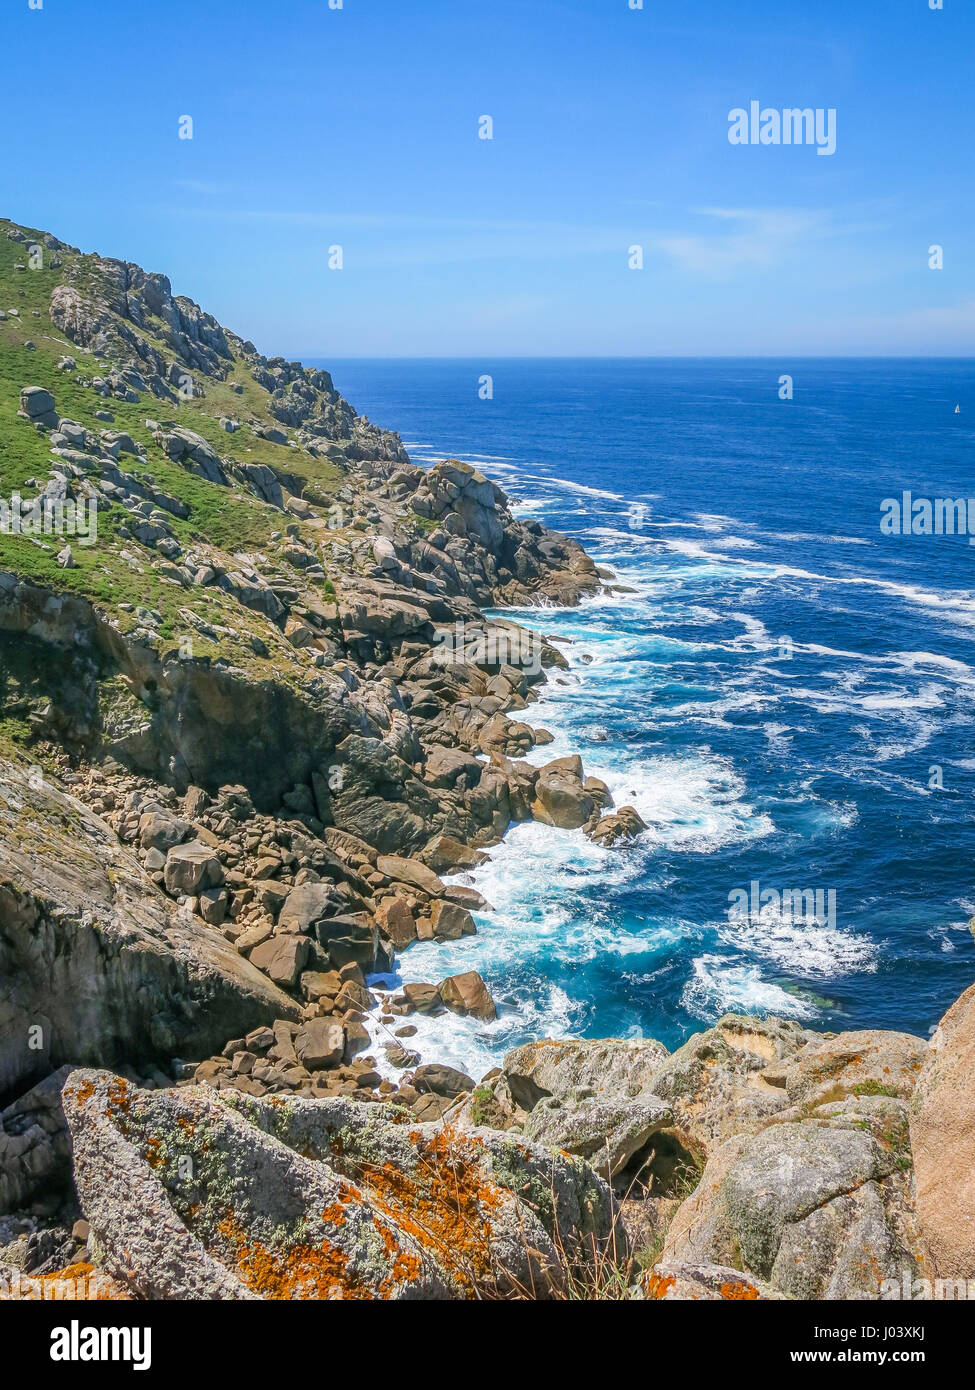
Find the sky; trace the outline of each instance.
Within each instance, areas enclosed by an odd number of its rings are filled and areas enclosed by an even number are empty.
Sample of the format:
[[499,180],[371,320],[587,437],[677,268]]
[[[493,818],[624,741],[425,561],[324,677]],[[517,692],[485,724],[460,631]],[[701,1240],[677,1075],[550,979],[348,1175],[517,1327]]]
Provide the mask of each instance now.
[[[831,0],[497,0],[340,0],[138,0],[2,0],[0,31],[4,84],[0,214],[82,247],[168,273],[173,285],[268,353],[296,357],[402,356],[965,355],[975,353],[975,0]],[[762,109],[835,110],[836,153],[819,155],[816,145],[731,144],[729,113],[757,101]],[[929,267],[932,245],[943,246],[943,269]],[[178,138],[184,116],[192,117],[192,139]],[[478,138],[489,115],[494,138]]]

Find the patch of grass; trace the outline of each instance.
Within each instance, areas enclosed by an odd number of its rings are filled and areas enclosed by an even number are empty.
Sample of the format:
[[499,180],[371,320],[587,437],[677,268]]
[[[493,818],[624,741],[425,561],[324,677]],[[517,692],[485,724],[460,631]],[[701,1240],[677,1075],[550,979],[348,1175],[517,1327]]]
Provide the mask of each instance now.
[[471,1119],[475,1126],[489,1125],[493,1109],[493,1103],[494,1099],[492,1090],[488,1087],[478,1085],[472,1094]]
[[855,1084],[849,1090],[849,1094],[857,1096],[882,1096],[897,1099],[900,1094],[896,1088],[873,1080],[864,1082]]

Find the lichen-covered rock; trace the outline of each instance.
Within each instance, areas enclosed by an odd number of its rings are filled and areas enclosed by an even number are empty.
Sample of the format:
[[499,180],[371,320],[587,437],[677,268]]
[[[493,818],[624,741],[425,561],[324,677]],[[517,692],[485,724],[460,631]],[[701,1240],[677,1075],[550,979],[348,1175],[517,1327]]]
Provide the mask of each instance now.
[[975,986],[970,987],[951,1007],[935,1031],[912,1099],[910,1129],[916,1176],[918,1213],[937,1276],[944,1278],[971,1278],[975,1273],[975,1066]]
[[638,1296],[647,1301],[765,1301],[782,1300],[784,1295],[758,1282],[744,1277],[738,1270],[725,1266],[658,1263],[652,1270],[646,1272],[640,1283]]
[[672,1218],[661,1263],[728,1265],[796,1299],[872,1299],[880,1296],[884,1279],[900,1280],[906,1268],[913,1276],[923,1267],[924,1253],[914,1207],[906,1103],[900,1099],[878,1096],[851,1097],[822,1105],[803,1121],[774,1121],[756,1134],[738,1133],[714,1149],[697,1187]]
[[824,1036],[811,1034],[803,1048],[762,1071],[763,1080],[774,1086],[783,1086],[791,1104],[815,1105],[843,1094],[880,1094],[910,1099],[928,1049],[925,1041],[913,1035],[885,1030],[862,1030]]
[[540,1297],[563,1282],[566,1259],[591,1260],[611,1234],[610,1192],[587,1165],[490,1130],[458,1134],[438,1124],[412,1124],[406,1112],[347,1101],[258,1100],[242,1094],[197,1087],[142,1093],[108,1072],[76,1071],[64,1084],[63,1107],[71,1132],[79,1202],[90,1224],[93,1249],[106,1270],[140,1297],[214,1299],[406,1299],[461,1298],[531,1289]]
[[808,1035],[795,1023],[772,1017],[766,1019],[727,1014],[713,1027],[693,1036],[655,1069],[652,1078],[653,1091],[672,1105],[675,1121],[687,1146],[705,1157],[715,1145],[734,1134],[756,1130],[789,1104],[789,1096],[781,1079],[774,1084],[765,1078],[768,1067],[783,1065],[805,1045]]

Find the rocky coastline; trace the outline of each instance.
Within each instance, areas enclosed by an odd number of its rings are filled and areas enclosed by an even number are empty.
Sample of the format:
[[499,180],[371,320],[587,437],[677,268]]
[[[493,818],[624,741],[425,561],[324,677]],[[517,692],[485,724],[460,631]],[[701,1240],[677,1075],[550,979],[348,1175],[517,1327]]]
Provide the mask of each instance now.
[[[786,1021],[727,1016],[671,1054],[659,1043],[540,1041],[511,1052],[497,1070],[477,1079],[416,1052],[411,1015],[448,1011],[489,1022],[497,1007],[482,977],[464,968],[463,939],[490,927],[491,904],[456,877],[482,863],[513,823],[534,819],[622,852],[647,827],[573,756],[531,764],[524,755],[552,738],[530,722],[531,705],[567,665],[557,643],[487,611],[511,605],[574,605],[615,582],[571,539],[515,518],[503,491],[472,466],[449,458],[426,470],[412,465],[399,437],[358,416],[325,372],[263,355],[155,275],[10,222],[0,234],[0,433],[10,526],[0,538],[0,1297],[37,1297],[68,1280],[82,1297],[214,1299],[631,1297],[649,1299],[871,1299],[903,1279],[975,1278],[975,1200],[958,1155],[971,1140],[975,992],[961,997],[930,1042],[895,1032],[817,1034]],[[456,974],[394,990],[376,984],[417,941],[458,942]],[[98,517],[95,542],[25,523],[69,507]]]

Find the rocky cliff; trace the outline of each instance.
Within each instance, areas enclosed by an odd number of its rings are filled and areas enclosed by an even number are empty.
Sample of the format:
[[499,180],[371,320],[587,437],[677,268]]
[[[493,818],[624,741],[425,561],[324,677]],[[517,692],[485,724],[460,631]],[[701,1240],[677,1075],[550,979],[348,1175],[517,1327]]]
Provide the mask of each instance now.
[[969,1014],[950,1014],[932,1052],[920,1039],[881,1033],[819,1036],[777,1020],[725,1019],[671,1056],[659,1043],[537,1043],[479,1082],[412,1050],[410,1014],[448,1011],[490,1021],[497,1007],[479,974],[467,970],[393,991],[374,980],[417,940],[460,941],[490,921],[490,905],[455,876],[481,862],[514,822],[533,818],[619,848],[646,827],[573,757],[531,764],[523,756],[552,737],[529,720],[541,686],[566,663],[554,642],[485,612],[503,604],[575,604],[611,581],[572,540],[515,519],[502,490],[458,460],[415,468],[397,436],[358,416],[324,372],[262,355],[154,273],[78,250],[36,230],[5,223],[0,243],[0,1102],[0,1280],[23,1291],[78,1264],[117,1296],[218,1298],[653,1297],[876,1298],[888,1279],[962,1268],[971,1254],[945,1226],[943,1212],[971,1213],[967,1188],[943,1202],[944,1155],[965,1142],[969,1116],[943,1103],[965,1069]]

